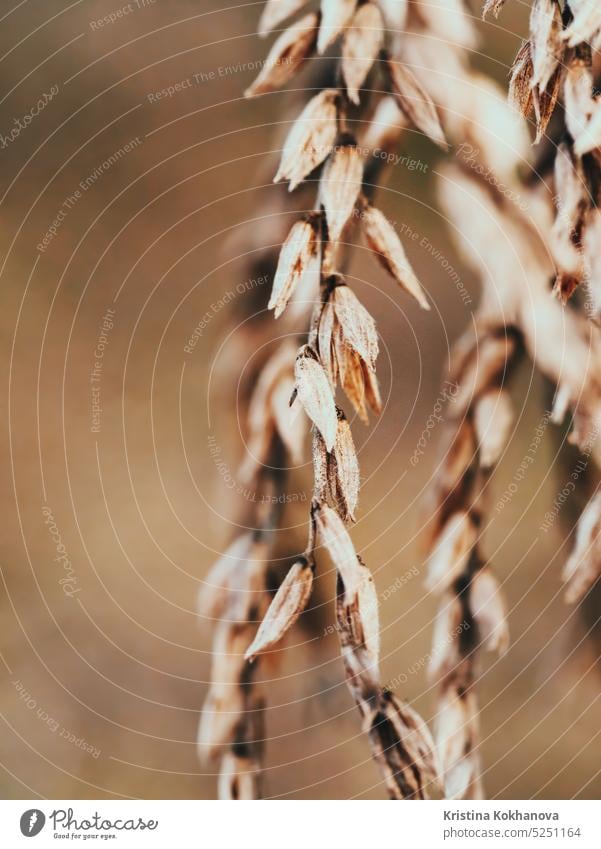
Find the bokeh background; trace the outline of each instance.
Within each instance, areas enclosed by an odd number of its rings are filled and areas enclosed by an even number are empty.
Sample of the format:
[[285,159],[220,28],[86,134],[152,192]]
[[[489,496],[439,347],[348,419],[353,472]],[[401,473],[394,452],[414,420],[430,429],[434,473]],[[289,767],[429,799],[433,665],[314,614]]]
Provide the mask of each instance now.
[[[3,448],[0,613],[0,796],[7,798],[214,798],[214,767],[199,764],[194,739],[209,676],[211,628],[197,616],[196,598],[210,565],[235,534],[246,503],[228,484],[244,452],[243,403],[254,368],[281,329],[264,314],[270,282],[257,282],[247,251],[282,240],[279,216],[256,221],[282,194],[269,184],[287,122],[298,110],[295,93],[283,92],[250,102],[241,97],[268,45],[254,35],[262,4],[250,2],[227,9],[206,0],[142,0],[112,24],[94,23],[127,3],[0,0],[0,132],[5,139],[41,96],[58,88],[40,114],[0,149],[0,268]],[[408,463],[438,398],[452,343],[471,322],[480,289],[459,258],[435,199],[438,152],[417,133],[407,133],[399,151],[425,168],[390,168],[379,202],[393,220],[421,235],[406,247],[434,306],[428,314],[393,287],[363,249],[356,251],[349,271],[354,288],[378,322],[382,340],[380,374],[387,403],[380,421],[354,425],[364,481],[354,540],[373,572],[382,597],[382,679],[432,721],[436,694],[425,675],[436,602],[423,588],[424,492],[436,466],[437,427],[415,468]],[[503,798],[598,798],[601,791],[599,725],[600,680],[594,606],[572,609],[562,603],[560,572],[570,546],[571,525],[559,522],[546,534],[539,527],[569,472],[556,455],[564,434],[550,426],[518,490],[501,512],[493,511],[484,542],[506,595],[513,644],[502,660],[484,658],[479,683],[486,793]],[[268,683],[266,794],[286,798],[383,798],[383,790],[343,676],[333,624],[333,578],[325,571],[319,580],[312,610],[300,622]],[[490,486],[493,505],[511,483],[549,403],[548,388],[526,363],[511,385],[520,424]],[[483,41],[471,61],[503,84],[527,22],[527,4],[512,0],[498,23],[477,24]],[[307,502],[289,508],[281,550],[302,548]],[[309,465],[295,471],[293,492],[310,493]],[[185,348],[194,329],[209,316],[190,354]],[[445,261],[457,271],[468,298],[451,279]],[[179,83],[180,91],[158,100],[156,92]],[[103,363],[92,376],[100,343]]]

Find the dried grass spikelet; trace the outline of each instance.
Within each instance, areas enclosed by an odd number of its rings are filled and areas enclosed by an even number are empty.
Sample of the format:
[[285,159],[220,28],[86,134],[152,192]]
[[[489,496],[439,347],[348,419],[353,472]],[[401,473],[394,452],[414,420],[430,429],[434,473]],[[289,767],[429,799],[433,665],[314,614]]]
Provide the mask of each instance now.
[[409,10],[410,0],[377,0],[379,6],[382,12],[386,29],[395,32],[401,32],[405,30]]
[[575,153],[579,156],[583,156],[601,147],[601,100],[597,99],[593,110],[589,120],[582,132],[575,138],[574,149]]
[[280,165],[274,179],[276,183],[282,180],[289,180],[289,190],[293,191],[305,178],[327,158],[334,146],[337,135],[337,104],[339,93],[337,89],[325,89],[309,101],[291,129],[284,145]]
[[296,351],[292,343],[287,342],[282,344],[267,362],[260,373],[250,400],[247,419],[248,431],[247,449],[238,473],[241,482],[249,484],[260,468],[267,464],[274,434],[278,436],[286,448],[290,459],[294,463],[301,463],[306,421],[298,410],[290,410],[288,402],[294,387],[294,367]]
[[478,751],[479,730],[478,709],[474,695],[469,692],[458,693],[455,689],[448,689],[442,697],[435,729],[435,734],[439,755],[445,767],[445,797],[454,800],[469,799],[476,800],[485,798],[480,777],[481,769]]
[[467,563],[478,538],[478,528],[471,515],[468,511],[460,510],[450,516],[439,533],[428,562],[428,576],[426,584],[427,589],[439,593],[449,588],[465,570]]
[[396,99],[398,106],[415,127],[426,135],[436,144],[444,150],[448,150],[448,144],[443,132],[435,105],[430,96],[407,65],[386,57],[386,65],[393,93]]
[[312,53],[316,42],[319,19],[317,14],[311,13],[292,25],[279,36],[273,45],[257,78],[245,92],[247,98],[274,91],[288,83],[296,74]]
[[317,48],[319,55],[323,54],[349,24],[353,16],[357,4],[357,0],[321,0],[321,21],[317,44]]
[[533,106],[532,81],[534,72],[531,43],[527,41],[522,44],[517,54],[511,70],[509,86],[509,101],[518,112],[526,117],[531,113]]
[[586,62],[576,53],[567,66],[563,91],[565,110],[565,120],[567,128],[575,143],[579,141],[589,124],[595,109],[599,102],[598,98],[593,95],[594,89],[594,81],[587,60]]
[[318,538],[327,550],[338,572],[336,614],[342,654],[349,688],[364,719],[374,758],[381,770],[390,797],[394,799],[411,799],[426,798],[438,787],[439,775],[434,746],[427,728],[417,714],[379,685],[379,637],[378,602],[372,575],[357,555],[349,535],[337,514],[327,506],[322,506],[315,512]]
[[321,272],[320,242],[319,237],[321,218],[316,214],[311,214],[304,219],[295,223],[282,246],[279,257],[268,308],[274,310],[274,315],[276,319],[281,315],[303,278],[311,278],[306,284],[310,290],[318,289]]
[[252,661],[260,654],[267,651],[278,644],[304,611],[312,592],[314,566],[306,557],[302,557],[294,563],[276,593],[258,630],[257,635],[245,654],[247,660]]
[[530,17],[531,47],[533,71],[531,85],[544,91],[557,67],[564,57],[564,43],[562,37],[562,22],[560,9],[556,0],[534,0]]
[[430,308],[422,288],[409,262],[397,232],[382,212],[371,205],[367,204],[363,208],[361,216],[362,224],[366,239],[370,247],[377,255],[380,262],[384,267],[396,280],[402,288],[415,298],[423,309],[429,310]]
[[483,568],[476,572],[470,586],[470,604],[472,615],[478,631],[479,646],[502,655],[506,652],[509,644],[509,633],[506,619],[505,608],[498,582],[489,568]]
[[258,26],[258,33],[262,38],[274,30],[280,24],[293,15],[307,4],[307,0],[267,0]]
[[574,47],[583,43],[594,43],[595,48],[599,49],[599,40],[601,32],[601,9],[595,0],[570,0],[570,8],[573,14],[573,20],[563,34],[569,46]]
[[330,156],[326,164],[321,177],[319,189],[319,196],[325,210],[329,237],[330,241],[335,242],[339,240],[346,225],[354,209],[362,187],[363,171],[363,161],[353,138],[345,135],[339,142]]
[[235,729],[234,744],[223,758],[218,783],[218,795],[221,800],[252,800],[261,798],[261,781],[262,773],[261,760],[265,735],[263,719],[265,706],[262,698],[252,694],[246,698],[245,710],[242,720]]
[[482,15],[483,19],[491,12],[495,18],[499,16],[500,12],[504,5],[505,0],[485,0]]
[[368,2],[359,6],[345,35],[342,50],[342,73],[346,86],[349,99],[356,105],[360,103],[359,93],[378,55],[383,42],[384,30],[384,25],[381,12],[374,2]]
[[331,451],[335,444],[338,422],[335,402],[327,375],[314,350],[309,345],[304,345],[299,350],[295,364],[296,392],[300,401],[308,416],[315,425],[323,437],[327,450]]
[[342,410],[337,407],[338,419],[338,428],[333,452],[328,452],[319,431],[314,430],[313,440],[314,498],[316,504],[332,504],[344,522],[354,522],[358,502],[360,481],[359,465],[352,436],[351,428]]
[[212,567],[201,587],[198,600],[198,609],[202,616],[216,620],[221,618],[230,599],[230,592],[235,589],[235,580],[241,564],[249,561],[254,541],[253,534],[249,532],[236,538]]
[[566,602],[573,603],[580,601],[601,576],[601,494],[596,494],[589,502],[581,516],[576,529],[576,538],[574,548],[563,570],[562,577],[566,585]]
[[480,464],[482,468],[489,469],[498,462],[507,444],[514,419],[513,409],[509,393],[502,388],[491,390],[482,394],[474,406],[474,424],[476,436],[478,443]]

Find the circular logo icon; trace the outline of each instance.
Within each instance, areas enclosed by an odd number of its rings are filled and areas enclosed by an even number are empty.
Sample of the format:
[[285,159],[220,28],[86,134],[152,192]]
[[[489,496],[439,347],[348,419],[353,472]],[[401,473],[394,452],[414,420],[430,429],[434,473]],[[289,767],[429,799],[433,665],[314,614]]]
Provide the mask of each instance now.
[[24,812],[20,819],[20,828],[23,835],[27,837],[33,837],[40,833],[45,823],[45,816],[43,812],[38,809],[31,809]]

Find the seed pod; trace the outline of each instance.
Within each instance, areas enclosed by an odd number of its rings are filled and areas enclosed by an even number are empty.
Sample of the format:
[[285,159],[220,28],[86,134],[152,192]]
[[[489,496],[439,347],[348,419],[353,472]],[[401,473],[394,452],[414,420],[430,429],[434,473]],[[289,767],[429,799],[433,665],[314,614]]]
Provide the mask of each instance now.
[[458,637],[463,615],[463,610],[460,600],[456,594],[449,592],[442,597],[435,621],[432,640],[432,650],[429,661],[428,674],[430,680],[435,681],[441,676],[445,676],[459,667],[461,661],[459,647]]
[[[369,569],[357,558],[357,576],[352,585],[356,588],[352,593],[348,591],[341,576],[339,578],[336,609],[337,621],[345,665],[353,672],[354,683],[348,682],[355,691],[355,697],[358,702],[363,700],[365,693],[359,688],[363,685],[370,689],[377,685],[380,643],[378,607],[378,598],[373,577]],[[358,679],[365,676],[366,680],[362,682]]]
[[489,469],[497,463],[508,441],[514,417],[510,396],[504,389],[492,390],[482,395],[476,403],[474,410],[474,424],[480,452],[480,464],[482,468]]
[[346,85],[349,98],[354,104],[359,105],[359,93],[380,50],[383,40],[383,23],[382,16],[377,6],[372,2],[368,2],[358,8],[344,39],[342,54],[342,72]]
[[426,587],[437,592],[441,592],[449,588],[463,572],[477,541],[477,528],[468,511],[460,511],[451,515],[439,533],[435,546],[429,559]]
[[495,18],[497,18],[506,0],[485,0],[482,14],[483,20],[491,11]]
[[318,17],[315,13],[311,13],[284,31],[278,38],[272,47],[261,71],[255,80],[245,92],[247,98],[273,91],[281,87],[291,80],[313,51],[317,34]]
[[376,0],[382,12],[387,30],[393,30],[401,31],[405,30],[409,8],[409,0]]
[[407,120],[399,108],[393,96],[387,95],[379,101],[362,138],[362,145],[374,151],[391,151],[395,149],[401,134],[407,125]]
[[344,521],[355,521],[355,512],[358,502],[360,479],[359,466],[350,426],[342,410],[338,409],[338,427],[333,453],[328,456],[327,467],[327,473],[329,486],[332,497]]
[[357,0],[321,0],[321,22],[317,44],[318,53],[322,55],[327,49],[337,38],[345,27],[347,27],[353,16],[356,6]]
[[369,422],[365,403],[365,383],[361,358],[345,345],[338,325],[334,339],[336,356],[341,384],[344,391],[360,418],[365,423]]
[[511,71],[508,96],[510,104],[523,116],[528,117],[533,107],[533,93],[532,80],[534,71],[533,66],[531,45],[528,40],[522,45],[515,58]]
[[331,241],[336,242],[340,237],[353,211],[362,186],[363,170],[363,164],[362,159],[354,143],[343,143],[336,148],[326,164],[320,182],[320,198],[325,210],[328,227],[328,234]]
[[252,661],[260,654],[270,649],[278,643],[298,619],[305,608],[311,595],[313,583],[313,570],[307,559],[303,557],[292,566],[273,599],[261,624],[254,640],[245,653],[245,659]]
[[327,551],[333,563],[340,574],[348,598],[352,598],[359,592],[362,574],[356,552],[350,537],[341,519],[335,511],[325,504],[316,511],[315,516],[319,540]]
[[313,217],[295,223],[289,233],[281,249],[268,308],[273,310],[276,319],[282,314],[301,279],[307,274],[319,281],[320,271],[319,245],[317,232],[318,226],[317,220]]
[[458,800],[465,799],[481,799],[483,795],[480,779],[480,760],[478,752],[479,736],[478,709],[474,695],[470,692],[459,695],[453,687],[448,687],[443,695],[439,707],[435,733],[436,742],[441,761],[444,777],[445,798]]
[[438,761],[434,743],[427,727],[416,712],[387,691],[383,691],[377,709],[373,712],[368,732],[375,758],[384,774],[388,793],[392,799],[426,799],[439,790],[440,780]]
[[378,336],[375,321],[363,306],[350,288],[346,285],[335,286],[331,296],[331,300],[334,306],[336,319],[340,327],[342,343],[354,351],[365,362],[374,368],[378,353]]
[[563,90],[565,109],[565,119],[568,130],[574,140],[578,139],[585,130],[597,105],[595,98],[593,97],[594,81],[590,71],[585,62],[576,55],[568,65]]
[[300,400],[308,416],[319,430],[324,440],[327,450],[331,451],[334,445],[337,431],[337,420],[336,407],[328,378],[314,351],[306,345],[300,349],[296,359],[295,367],[296,389]]
[[250,557],[253,544],[253,537],[251,533],[245,533],[236,539],[215,563],[210,570],[200,589],[198,604],[199,613],[207,618],[220,619],[223,613],[232,587],[232,578],[235,571],[244,567]]
[[596,0],[570,0],[570,8],[574,16],[572,21],[564,33],[564,37],[570,47],[575,47],[583,43],[589,43],[598,39],[601,26],[601,8]]
[[576,528],[576,538],[574,548],[562,572],[562,577],[566,585],[565,599],[569,603],[579,602],[601,575],[601,494],[597,494],[589,502],[581,516]]
[[298,407],[290,409],[289,400],[296,384],[291,376],[286,376],[281,378],[274,390],[271,399],[271,409],[275,425],[279,436],[287,450],[292,463],[299,464],[303,462],[303,445],[306,433],[306,418]]
[[281,23],[294,14],[307,4],[307,0],[267,0],[259,24],[258,31],[260,36],[263,37],[276,28]]
[[531,86],[538,86],[540,90],[545,90],[553,74],[563,57],[564,47],[562,36],[563,29],[560,9],[555,0],[534,0],[530,18],[530,25],[532,52],[533,74],[531,82]]
[[597,101],[595,109],[585,128],[577,137],[575,141],[574,148],[575,153],[579,156],[583,156],[598,148],[601,148],[601,101]]
[[401,242],[394,228],[380,210],[369,205],[363,210],[362,220],[365,236],[369,245],[376,253],[380,262],[384,267],[397,281],[401,287],[415,298],[423,309],[429,310],[430,308],[422,288],[410,265]]
[[285,142],[280,165],[274,181],[290,180],[289,190],[291,191],[303,181],[305,177],[326,159],[333,147],[337,137],[337,107],[338,91],[334,89],[326,89],[311,99],[293,126]]
[[410,69],[402,63],[387,58],[386,64],[394,95],[401,110],[413,124],[419,130],[429,137],[432,141],[444,150],[448,150],[448,145],[441,127],[436,108],[432,99]]
[[505,611],[499,584],[490,570],[486,568],[478,571],[471,582],[469,591],[470,595],[470,607],[478,629],[478,634],[481,645],[490,651],[496,651],[501,655],[506,652],[509,642],[509,633],[507,625]]

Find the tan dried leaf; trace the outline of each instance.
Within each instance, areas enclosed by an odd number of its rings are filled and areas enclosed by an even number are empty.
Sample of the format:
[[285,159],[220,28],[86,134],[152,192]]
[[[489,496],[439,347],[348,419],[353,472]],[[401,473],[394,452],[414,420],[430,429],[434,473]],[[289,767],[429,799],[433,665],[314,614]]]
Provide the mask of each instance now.
[[477,527],[469,513],[463,510],[452,514],[448,519],[439,533],[433,550],[429,558],[426,586],[430,591],[442,592],[448,589],[464,571],[477,540]]
[[279,168],[273,181],[290,180],[289,190],[291,191],[303,181],[305,177],[326,159],[335,144],[337,133],[337,102],[339,94],[336,89],[326,89],[311,99],[291,129],[285,143]]
[[318,17],[316,13],[311,13],[292,25],[279,36],[273,45],[257,78],[245,92],[245,97],[251,97],[273,91],[283,86],[291,80],[314,50],[317,35]]
[[275,29],[281,23],[301,9],[307,2],[307,0],[267,0],[260,19],[258,30],[260,36],[263,37]]
[[478,635],[481,645],[488,650],[504,654],[509,646],[509,632],[506,620],[505,608],[499,584],[490,569],[485,568],[478,571],[471,582],[469,602],[473,617],[478,629]]
[[293,564],[273,599],[251,645],[245,653],[246,660],[253,661],[260,654],[272,648],[279,642],[298,619],[305,608],[311,595],[313,583],[313,570],[307,559],[303,557]]
[[475,404],[474,413],[474,425],[480,453],[480,466],[488,470],[498,462],[508,442],[514,418],[510,395],[502,388],[484,393]]
[[334,242],[338,241],[353,211],[361,189],[363,174],[363,163],[362,158],[354,143],[344,143],[337,146],[327,162],[320,180],[320,199],[325,209],[330,240]]
[[358,106],[360,101],[359,92],[365,81],[382,45],[384,32],[382,16],[377,6],[372,2],[368,2],[358,8],[352,20],[351,25],[345,35],[342,52],[342,72],[346,85],[349,99]]
[[348,26],[353,16],[357,4],[357,0],[321,0],[321,22],[317,44],[318,54],[323,54],[327,49],[338,37],[344,28]]
[[429,310],[430,308],[422,288],[408,260],[401,242],[393,226],[381,211],[368,204],[362,213],[362,221],[366,238],[369,245],[376,253],[382,265],[397,281],[401,287],[416,299],[422,308]]
[[434,102],[409,67],[400,62],[387,58],[386,63],[394,94],[401,110],[414,125],[419,130],[429,137],[432,141],[444,150],[448,150],[448,145],[442,129]]
[[559,5],[553,0],[534,0],[531,12],[530,21],[531,43],[533,70],[531,85],[538,86],[541,90],[545,90],[553,74],[563,57],[564,47],[562,36],[563,27]]
[[336,408],[332,391],[326,372],[312,349],[305,345],[300,349],[296,359],[295,368],[296,388],[298,392],[298,396],[308,416],[319,430],[324,440],[327,450],[331,451],[335,442],[337,430],[337,417]]
[[319,244],[317,231],[318,223],[314,217],[295,223],[290,231],[282,247],[279,257],[268,308],[273,310],[276,319],[282,314],[301,279],[306,275],[310,275],[318,280],[320,275],[320,267]]

